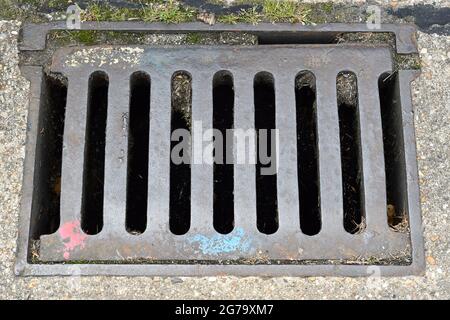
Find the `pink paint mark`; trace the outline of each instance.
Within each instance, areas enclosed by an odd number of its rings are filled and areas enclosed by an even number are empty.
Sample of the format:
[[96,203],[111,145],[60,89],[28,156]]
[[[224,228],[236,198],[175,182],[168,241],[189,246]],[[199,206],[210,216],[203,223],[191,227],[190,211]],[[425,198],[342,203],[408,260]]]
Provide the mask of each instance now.
[[76,220],[65,223],[59,230],[59,234],[63,240],[64,246],[63,256],[66,260],[70,258],[70,252],[78,248],[85,248],[85,242],[87,235],[83,233],[80,227],[80,222]]

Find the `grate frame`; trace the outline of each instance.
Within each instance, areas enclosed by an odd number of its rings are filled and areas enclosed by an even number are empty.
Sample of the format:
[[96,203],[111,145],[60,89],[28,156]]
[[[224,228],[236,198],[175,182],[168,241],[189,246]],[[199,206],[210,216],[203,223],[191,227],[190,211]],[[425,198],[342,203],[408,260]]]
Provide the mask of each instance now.
[[[22,71],[31,84],[26,151],[21,207],[17,258],[15,272],[19,275],[71,275],[75,269],[78,274],[87,275],[180,275],[193,276],[229,274],[242,276],[253,275],[277,276],[281,275],[300,276],[334,275],[347,276],[369,276],[368,265],[327,264],[316,261],[313,265],[305,264],[264,264],[260,265],[236,264],[174,264],[161,262],[153,264],[101,263],[92,262],[76,264],[54,263],[30,263],[27,258],[28,254],[31,202],[33,191],[33,183],[37,126],[41,93],[42,66],[23,66]],[[410,84],[418,74],[418,71],[400,70],[398,76],[400,90],[399,94],[402,104],[402,120],[404,140],[404,147],[407,175],[407,195],[409,211],[410,237],[412,253],[412,263],[408,265],[377,265],[382,276],[414,275],[423,274],[425,266],[420,212],[416,154],[413,121],[413,107],[411,101]],[[282,32],[301,37],[307,35],[322,33],[326,37],[335,32],[350,32],[369,31],[362,25],[337,24],[311,27],[307,26],[271,25],[254,27],[245,25],[227,26],[213,26],[216,31],[252,31],[264,36],[278,37]],[[99,23],[85,26],[85,28],[93,30],[136,30],[157,32],[212,31],[201,24],[164,25],[137,23]],[[43,25],[25,26],[21,50],[40,50],[45,48],[45,36],[48,31],[65,28],[61,23]],[[395,33],[398,53],[418,52],[415,46],[412,25],[384,25],[382,30]],[[62,58],[69,52],[62,48],[54,58],[54,65],[61,67]],[[299,45],[306,50],[327,50],[323,45]],[[271,45],[269,51],[290,46],[277,46]],[[60,262],[49,254],[49,261]],[[359,46],[354,46],[354,49],[365,50]],[[199,46],[196,50],[208,50]],[[262,50],[266,46],[257,46]],[[216,49],[225,51],[230,49]],[[92,249],[94,256],[96,250]]]
[[[364,23],[336,23],[309,25],[282,23],[260,23],[256,25],[240,23],[232,24],[215,23],[213,26],[198,22],[183,23],[177,24],[150,23],[135,21],[109,22],[82,22],[79,30],[108,31],[128,31],[158,33],[224,32],[244,32],[253,34],[267,43],[307,43],[325,43],[340,33],[355,32],[386,32],[395,34],[397,53],[404,54],[417,53],[416,28],[415,24],[381,24],[379,28],[370,28]],[[45,50],[48,32],[67,29],[66,21],[57,21],[48,23],[36,24],[31,23],[25,24],[22,30],[22,40],[18,48],[23,51]]]

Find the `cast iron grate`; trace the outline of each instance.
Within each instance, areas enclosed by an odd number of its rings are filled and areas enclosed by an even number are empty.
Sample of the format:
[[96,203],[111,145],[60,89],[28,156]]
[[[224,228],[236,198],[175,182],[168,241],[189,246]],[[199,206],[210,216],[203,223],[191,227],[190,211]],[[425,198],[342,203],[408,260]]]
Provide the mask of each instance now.
[[[273,44],[252,46],[101,46],[60,48],[54,53],[51,65],[44,74],[42,66],[23,66],[22,70],[31,82],[29,124],[17,272],[21,274],[70,274],[71,266],[77,266],[82,274],[115,274],[204,275],[208,274],[265,275],[369,275],[368,266],[376,265],[384,275],[415,274],[423,271],[423,254],[410,85],[416,74],[411,69],[394,72],[390,48],[383,46],[320,44]],[[170,155],[177,143],[170,136],[178,128],[193,134],[200,122],[203,128],[214,128],[223,133],[231,129],[278,129],[278,138],[270,151],[278,150],[276,175],[262,175],[260,170],[268,167],[259,159],[250,164],[200,163],[174,164]],[[225,135],[224,149],[236,157],[239,143]],[[203,157],[212,161],[213,152],[202,145]],[[257,130],[255,141],[258,150],[263,137]],[[197,154],[185,153],[182,157],[193,158]],[[199,142],[194,139],[188,142],[191,147]]]

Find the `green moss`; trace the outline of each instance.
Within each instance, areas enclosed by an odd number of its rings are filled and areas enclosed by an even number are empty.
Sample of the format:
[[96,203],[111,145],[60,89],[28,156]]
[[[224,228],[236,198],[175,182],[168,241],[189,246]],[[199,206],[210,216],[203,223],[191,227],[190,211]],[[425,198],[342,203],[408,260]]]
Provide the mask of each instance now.
[[191,21],[195,18],[197,11],[193,9],[186,7],[181,6],[179,3],[172,0],[170,0],[164,4],[151,4],[144,8],[143,21],[153,22],[178,23]]
[[312,10],[312,6],[308,4],[304,4],[299,2],[295,2],[276,0],[263,0],[259,1],[251,1],[256,4],[251,8],[246,10],[242,10],[238,13],[223,15],[218,17],[218,21],[222,23],[236,24],[237,23],[246,23],[257,24],[262,21],[276,23],[286,22],[293,23],[302,23],[304,24],[311,23],[310,17]]
[[116,8],[109,5],[94,3],[87,6],[85,10],[82,11],[81,16],[82,21],[122,21],[129,20],[133,18],[142,19],[142,10],[138,9],[120,8]]
[[341,34],[337,36],[337,42],[342,43],[361,43],[373,45],[386,44],[390,45],[391,47],[395,47],[395,34],[387,32],[347,32]]
[[53,41],[59,45],[67,45],[74,44],[91,45],[96,44],[100,42],[99,35],[99,31],[87,30],[76,30],[70,31],[65,30],[61,31],[54,31],[50,33],[49,40]]
[[[354,16],[348,13],[355,13],[359,10],[353,8],[352,10],[339,7],[330,2],[319,4],[307,4],[300,2],[277,0],[236,0],[233,5],[243,4],[252,5],[250,9],[242,10],[236,13],[217,16],[217,22],[233,24],[238,23],[258,24],[263,21],[270,22],[311,23],[320,23],[352,20]],[[134,8],[117,6],[104,1],[88,2],[87,7],[82,10],[82,21],[120,21],[137,20],[151,22],[176,23],[194,21],[198,11],[180,3],[176,0],[128,0],[139,5]],[[26,0],[22,1],[6,0],[0,0],[0,18],[9,19],[14,19],[31,22],[44,22],[48,20],[46,13],[49,8],[53,16],[64,13],[70,2],[63,0]],[[217,0],[209,0],[218,3],[222,3]]]
[[305,23],[309,21],[308,17],[310,16],[311,10],[309,7],[297,2],[274,0],[265,0],[263,4],[263,12],[265,19],[266,19],[272,22],[280,22],[301,23]]
[[189,44],[200,44],[202,41],[202,35],[199,33],[189,33],[186,38],[186,42]]
[[263,21],[264,15],[260,12],[259,12],[257,7],[253,7],[251,8],[246,10],[242,9],[237,13],[230,14],[219,16],[217,20],[218,22],[231,24],[242,23],[249,23],[255,25],[262,21]]
[[42,2],[46,2],[45,6],[46,5],[49,9],[63,10],[64,12],[70,4],[67,0],[50,0],[48,1],[39,1]]
[[264,15],[260,13],[257,9],[257,7],[253,7],[251,8],[246,10],[242,9],[237,13],[235,14],[231,14],[219,16],[217,20],[218,22],[231,24],[242,23],[249,23],[255,25],[262,21],[263,21]]
[[49,36],[49,43],[55,47],[58,47],[70,45],[85,45],[108,44],[114,45],[115,44],[145,44],[145,39],[142,33],[136,32],[114,31],[105,31],[83,30],[59,30],[55,31],[52,31]]
[[239,22],[239,15],[235,14],[229,14],[225,15],[222,15],[217,18],[217,21],[221,23],[231,24],[235,24]]
[[95,44],[97,37],[97,33],[96,31],[86,30],[81,30],[77,32],[76,37],[78,41],[79,42],[86,45],[90,45]]
[[251,9],[243,10],[241,10],[238,14],[238,16],[239,22],[248,23],[255,25],[262,21],[263,17],[263,15],[259,12],[258,11],[256,7],[252,7]]
[[146,3],[142,3],[142,9],[119,8],[108,5],[96,3],[90,4],[82,13],[82,21],[115,21],[138,20],[150,22],[178,23],[192,21],[197,13],[194,9],[180,5],[179,3],[173,0],[170,0],[163,3],[156,1],[147,1]]
[[[330,1],[323,3],[304,3],[300,1],[276,0],[235,0],[232,5],[250,5],[252,8],[233,13],[216,16],[218,22],[231,24],[244,23],[257,24],[262,21],[267,22],[279,23],[284,22],[310,24],[341,22],[358,22],[366,18],[366,14],[359,6],[336,4]],[[182,4],[180,0],[126,0],[137,5],[133,7],[124,7],[120,4],[97,0],[82,2],[88,6],[82,11],[82,21],[120,21],[137,20],[151,22],[176,23],[195,21],[198,10]],[[0,19],[13,19],[30,22],[45,22],[49,20],[47,12],[51,11],[52,19],[57,19],[65,13],[67,6],[77,1],[59,0],[0,0]],[[206,2],[225,5],[225,0],[209,0]]]
[[323,3],[320,5],[320,9],[324,12],[328,14],[331,14],[334,8],[334,6],[332,2],[325,2],[327,3]]
[[151,37],[147,34],[140,32],[112,31],[98,31],[76,30],[53,30],[49,35],[47,46],[51,49],[56,49],[63,46],[96,45],[96,44],[119,45],[135,45],[152,43],[154,45],[198,45],[196,44],[209,45],[211,44],[216,45],[231,44],[240,45],[252,45],[257,44],[257,37],[250,34],[238,32],[206,32],[182,33],[167,35],[162,35],[159,37]]
[[394,57],[395,70],[408,69],[418,70],[422,68],[420,56],[417,54],[411,54],[407,55],[399,54],[395,54]]

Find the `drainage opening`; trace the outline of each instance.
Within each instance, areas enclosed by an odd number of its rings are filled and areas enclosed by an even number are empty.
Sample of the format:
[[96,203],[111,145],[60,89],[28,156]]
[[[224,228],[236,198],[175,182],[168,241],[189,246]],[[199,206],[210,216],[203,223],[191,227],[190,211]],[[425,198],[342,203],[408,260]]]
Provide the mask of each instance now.
[[134,72],[130,79],[130,94],[129,117],[128,142],[127,193],[126,208],[126,227],[127,231],[133,234],[139,234],[145,231],[147,223],[148,169],[149,135],[150,97],[150,78],[148,74],[144,72]]
[[219,130],[223,139],[221,149],[217,155],[217,149],[214,148],[214,187],[213,221],[215,230],[220,233],[225,234],[229,233],[233,230],[234,224],[234,173],[233,164],[227,164],[226,158],[228,154],[232,154],[232,150],[233,146],[226,133],[227,129],[233,129],[234,107],[234,93],[233,78],[230,72],[226,71],[218,71],[213,78],[213,128]]
[[105,143],[109,80],[107,74],[100,71],[96,71],[89,77],[89,84],[87,114],[85,139],[84,162],[81,219],[81,226],[84,232],[91,235],[99,233],[103,226],[103,206],[104,184]]
[[275,151],[272,141],[276,138],[271,136],[275,133],[271,130],[275,128],[275,86],[273,75],[267,72],[258,72],[254,78],[254,94],[255,116],[256,142],[256,150],[257,154],[256,169],[257,227],[260,232],[267,234],[271,234],[276,232],[278,228],[277,188],[277,177],[275,173],[270,173],[271,169],[276,168],[270,160]]
[[[191,154],[184,150],[191,150],[191,143],[190,138],[184,133],[189,132],[189,137],[191,132],[192,110],[192,79],[190,74],[185,71],[178,71],[172,76],[171,85],[171,99],[172,103],[171,110],[171,130],[173,141],[171,141],[171,146],[172,154],[176,153],[179,157],[171,156],[170,167],[170,212],[169,223],[171,232],[177,235],[185,234],[190,229],[190,218],[191,214],[190,210],[191,190]],[[181,162],[173,161],[178,157]]]
[[320,209],[319,186],[318,152],[317,137],[317,115],[316,92],[316,84],[315,77],[311,72],[303,71],[298,74],[295,80],[296,115],[297,129],[297,160],[299,191],[300,213],[300,224],[303,234],[312,235],[318,234],[321,228],[321,214]]
[[30,235],[32,239],[39,240],[40,235],[53,233],[57,231],[60,223],[60,204],[61,182],[62,152],[64,124],[67,94],[67,79],[59,75],[57,76],[45,74],[44,73],[41,86],[41,99],[38,124],[38,133],[36,146],[35,170],[31,222],[31,226]]
[[404,147],[403,129],[399,82],[398,76],[386,73],[381,75],[378,82],[381,111],[383,136],[385,166],[387,199],[387,212],[389,225],[394,231],[405,232],[409,229],[408,221],[406,170]]
[[359,117],[358,96],[357,79],[354,73],[345,71],[339,73],[336,79],[337,98],[339,121],[341,158],[343,198],[344,224],[345,230],[350,233],[355,234],[363,231],[365,227],[365,222],[363,210],[362,177],[362,162],[360,132]]

